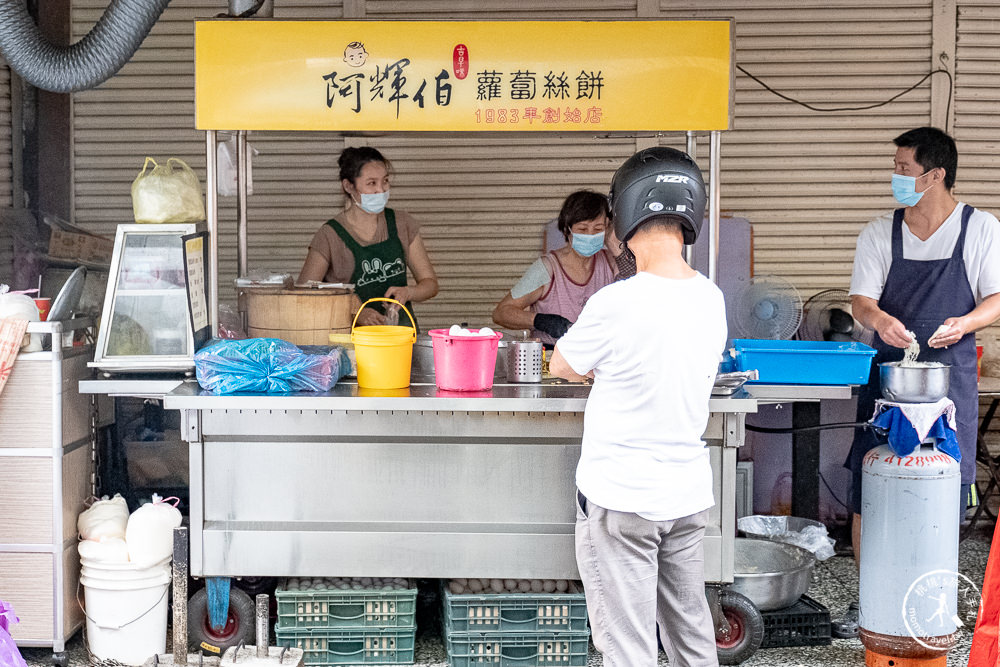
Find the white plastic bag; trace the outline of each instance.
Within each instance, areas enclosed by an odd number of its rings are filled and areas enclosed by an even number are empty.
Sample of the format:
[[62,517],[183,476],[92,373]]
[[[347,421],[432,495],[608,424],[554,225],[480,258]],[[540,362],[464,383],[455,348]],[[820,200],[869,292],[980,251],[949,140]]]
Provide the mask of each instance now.
[[145,565],[157,563],[171,556],[173,551],[173,529],[181,525],[182,517],[180,511],[167,501],[173,500],[177,502],[176,498],[161,499],[158,495],[154,494],[151,502],[140,507],[128,518],[125,539],[128,546],[129,560],[134,564]]
[[129,513],[126,501],[120,494],[116,494],[112,499],[105,499],[97,501],[88,509],[79,515],[77,525],[80,537],[85,540],[100,540],[104,538],[113,538],[124,539],[126,530]]
[[803,548],[811,552],[818,560],[823,561],[835,555],[835,540],[829,537],[825,525],[806,525],[800,531],[790,530],[788,524],[789,517],[781,515],[775,516],[752,515],[739,518],[737,522],[738,529],[752,536],[760,536],[769,540],[793,545]]
[[[133,182],[131,189],[134,216],[137,223],[178,223],[197,222],[205,219],[205,210],[200,183],[197,176],[186,163],[177,158],[169,158],[164,166],[158,165],[153,158],[147,156],[142,170]],[[154,164],[152,170],[147,171],[150,163]]]
[[[7,285],[0,285],[0,319],[11,318],[23,319],[32,322],[37,322],[40,318],[38,309],[33,298],[24,293],[11,293],[7,291]],[[25,333],[20,346],[22,350],[28,352],[42,350],[41,334],[29,334]]]
[[129,561],[129,552],[125,541],[121,538],[107,537],[99,540],[83,540],[78,545],[78,550],[82,560],[104,563],[125,563]]

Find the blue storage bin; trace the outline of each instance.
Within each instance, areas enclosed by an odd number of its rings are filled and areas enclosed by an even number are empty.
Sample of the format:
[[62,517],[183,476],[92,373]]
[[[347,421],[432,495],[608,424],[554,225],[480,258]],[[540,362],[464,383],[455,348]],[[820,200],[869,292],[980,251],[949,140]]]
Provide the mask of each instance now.
[[757,369],[759,375],[758,384],[804,384],[827,385],[864,384],[868,381],[872,360],[876,352],[872,347],[856,342],[838,342],[816,341],[735,339],[733,343],[737,368],[741,371]]

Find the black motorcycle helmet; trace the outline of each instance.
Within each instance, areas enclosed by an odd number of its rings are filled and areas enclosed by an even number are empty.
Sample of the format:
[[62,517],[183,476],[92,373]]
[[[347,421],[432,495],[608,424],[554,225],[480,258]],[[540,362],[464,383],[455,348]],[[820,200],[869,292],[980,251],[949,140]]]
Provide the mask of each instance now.
[[688,154],[669,147],[653,147],[637,152],[623,163],[613,177],[609,198],[612,209],[616,237],[625,243],[643,223],[653,217],[671,215],[681,218],[684,244],[691,245],[696,241],[702,226],[707,198],[700,168]]

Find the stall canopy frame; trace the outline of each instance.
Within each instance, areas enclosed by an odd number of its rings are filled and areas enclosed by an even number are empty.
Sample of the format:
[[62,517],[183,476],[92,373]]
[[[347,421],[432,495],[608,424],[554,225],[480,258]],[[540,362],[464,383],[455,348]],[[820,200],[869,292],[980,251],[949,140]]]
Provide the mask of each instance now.
[[[600,116],[585,132],[601,136],[657,136],[685,132],[687,152],[695,156],[698,134],[709,134],[709,279],[717,282],[721,133],[731,125],[733,102],[732,21],[551,21],[495,22],[433,21],[408,22],[380,21],[331,22],[317,21],[204,20],[196,22],[196,125],[206,131],[206,214],[209,237],[209,313],[213,332],[218,328],[218,254],[217,131],[237,128],[237,267],[240,277],[247,274],[248,240],[247,130],[318,130],[404,132],[440,132],[443,128],[428,127],[427,116],[395,118],[372,121],[359,113],[332,128],[329,120],[318,120],[312,94],[293,88],[285,95],[274,95],[275,88],[296,80],[315,81],[317,68],[339,66],[341,53],[332,56],[329,43],[340,44],[350,35],[363,35],[371,46],[387,33],[395,45],[404,34],[417,55],[438,39],[457,34],[470,37],[454,47],[453,73],[459,75],[459,47],[464,53],[487,54],[486,58],[511,68],[542,69],[555,57],[590,58],[591,74],[596,66],[603,81],[605,71],[623,93],[608,104],[618,112]],[[666,103],[674,86],[703,92],[696,100],[699,121],[672,111],[682,106]],[[469,115],[486,106],[480,99],[460,98],[448,113],[466,113],[455,120],[457,131],[481,132]],[[620,45],[625,39],[637,52],[658,53],[643,60],[648,67],[636,67],[635,57],[623,57]],[[556,37],[530,50],[509,35],[528,40],[541,29]],[[507,132],[582,132],[562,126],[546,127],[539,125],[529,130],[500,128]],[[661,70],[655,80],[673,84],[650,87],[642,77],[648,75],[650,62]],[[267,48],[273,39],[280,45],[288,45],[292,36],[297,53],[290,58],[286,48]],[[330,81],[336,81],[336,70],[322,77],[327,81],[327,107],[331,107]],[[396,80],[406,81],[397,66],[411,61],[396,54]],[[388,83],[390,64],[381,73],[376,63],[376,78]],[[488,29],[486,42],[476,42],[476,29]],[[607,48],[595,51],[595,31],[609,38],[596,40]],[[516,31],[498,30],[498,23],[516,24]],[[676,37],[671,43],[659,40],[665,30]],[[234,67],[234,62],[253,62],[252,67]],[[684,111],[688,111],[690,95],[685,95]],[[616,122],[600,125],[609,116]],[[585,56],[578,46],[588,44]],[[452,74],[441,68],[442,77]]]

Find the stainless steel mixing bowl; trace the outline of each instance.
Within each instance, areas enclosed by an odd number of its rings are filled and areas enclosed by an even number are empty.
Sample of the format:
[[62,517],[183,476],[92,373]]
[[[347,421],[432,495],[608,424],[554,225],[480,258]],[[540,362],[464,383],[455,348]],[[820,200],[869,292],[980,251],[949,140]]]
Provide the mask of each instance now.
[[792,545],[757,539],[737,538],[735,544],[734,582],[732,589],[746,596],[762,611],[781,609],[792,605],[808,590],[815,559],[809,551]]
[[886,362],[878,364],[882,396],[889,401],[905,403],[933,403],[946,396],[949,388],[949,376],[950,366],[944,364],[937,366],[900,366],[898,362]]

